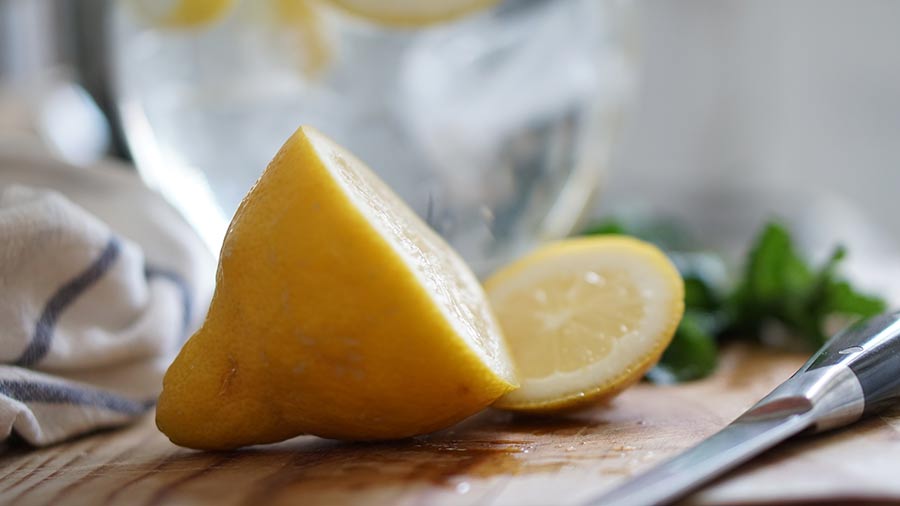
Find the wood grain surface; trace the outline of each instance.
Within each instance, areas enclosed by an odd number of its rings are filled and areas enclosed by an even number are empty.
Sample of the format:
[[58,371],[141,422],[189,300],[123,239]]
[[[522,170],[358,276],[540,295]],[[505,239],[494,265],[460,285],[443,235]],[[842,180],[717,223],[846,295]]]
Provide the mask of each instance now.
[[[716,431],[793,372],[804,360],[799,355],[775,354],[745,347],[731,348],[712,379],[679,386],[637,385],[609,404],[576,413],[549,418],[522,417],[490,410],[440,433],[398,442],[356,445],[304,436],[279,444],[218,453],[192,451],[176,447],[156,430],[151,416],[130,427],[91,435],[54,447],[36,450],[15,444],[6,446],[0,459],[0,503],[22,505],[136,505],[389,504],[407,505],[484,504],[488,505],[575,504]],[[689,499],[688,503],[707,504],[833,500],[857,498],[873,501],[900,499],[900,485],[880,483],[873,475],[900,476],[900,439],[891,418],[871,420],[849,431],[790,443]],[[872,467],[882,468],[877,472],[869,470],[870,455],[849,458],[860,459],[861,470],[842,470],[846,455],[834,452],[843,445],[856,450],[862,442],[869,452],[888,449]],[[842,481],[840,472],[850,472]]]

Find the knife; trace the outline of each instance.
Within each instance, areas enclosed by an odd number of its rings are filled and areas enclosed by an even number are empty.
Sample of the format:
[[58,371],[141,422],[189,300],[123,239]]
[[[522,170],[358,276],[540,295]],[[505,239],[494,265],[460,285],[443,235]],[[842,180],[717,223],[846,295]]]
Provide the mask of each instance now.
[[889,405],[900,398],[900,311],[857,322],[834,336],[790,378],[723,429],[695,446],[610,491],[585,502],[585,506],[645,506],[665,504],[683,497],[705,483],[745,462],[785,440],[802,432],[816,433],[850,424]]

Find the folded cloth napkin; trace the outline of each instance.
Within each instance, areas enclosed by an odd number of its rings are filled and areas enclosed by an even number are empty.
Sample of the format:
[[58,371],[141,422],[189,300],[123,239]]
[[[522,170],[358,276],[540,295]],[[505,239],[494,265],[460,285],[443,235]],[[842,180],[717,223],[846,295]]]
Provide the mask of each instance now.
[[159,196],[145,188],[133,172],[111,164],[90,168],[69,166],[33,149],[14,149],[0,145],[0,440],[15,433],[33,445],[46,445],[95,429],[125,424],[151,409],[161,387],[162,374],[183,340],[204,316],[213,285],[214,259],[187,224]]

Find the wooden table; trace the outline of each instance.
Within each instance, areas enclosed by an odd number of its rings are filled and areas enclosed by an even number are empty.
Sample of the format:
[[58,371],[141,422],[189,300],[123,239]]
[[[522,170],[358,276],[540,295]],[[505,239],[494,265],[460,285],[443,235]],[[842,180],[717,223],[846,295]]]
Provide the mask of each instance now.
[[[713,433],[786,378],[803,362],[803,356],[771,353],[747,347],[735,347],[725,355],[718,374],[704,381],[669,388],[644,384],[633,387],[610,404],[582,412],[550,418],[521,417],[490,410],[438,434],[391,443],[350,444],[303,436],[283,443],[223,453],[206,453],[177,448],[156,430],[151,416],[126,429],[100,433],[46,449],[35,450],[19,446],[6,447],[0,461],[0,504],[254,505],[269,504],[330,505],[334,504],[401,505],[485,504],[489,505],[574,504]],[[832,436],[790,443],[687,501],[692,503],[711,504],[795,499],[812,500],[866,497],[871,501],[900,498],[891,487],[857,486],[830,477],[826,463],[844,459],[827,455],[844,444],[856,448],[865,442],[875,451],[889,443],[897,450],[879,467],[900,465],[900,438],[889,422],[876,419]],[[824,450],[823,462],[809,459]]]

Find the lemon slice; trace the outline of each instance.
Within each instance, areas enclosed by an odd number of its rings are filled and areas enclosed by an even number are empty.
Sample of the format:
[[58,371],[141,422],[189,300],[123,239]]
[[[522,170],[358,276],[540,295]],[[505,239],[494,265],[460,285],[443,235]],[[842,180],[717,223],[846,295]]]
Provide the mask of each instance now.
[[468,14],[491,7],[499,2],[499,0],[326,0],[329,2],[355,15],[380,24],[389,25],[415,27],[451,21]]
[[235,0],[129,0],[132,6],[142,18],[154,26],[170,28],[188,28],[197,27],[209,24],[222,18],[231,11],[235,4]]
[[445,428],[483,409],[516,386],[512,364],[480,283],[457,254],[356,157],[311,127],[302,127],[287,141],[243,201],[231,223],[223,245],[214,296],[204,325],[189,339],[166,374],[157,410],[157,426],[177,444],[193,448],[224,449],[278,441],[301,434],[356,440],[401,438]]
[[490,278],[484,286],[502,327],[518,373],[520,388],[502,397],[494,406],[501,408],[524,411],[551,411],[611,397],[636,381],[655,364],[670,341],[683,313],[683,282],[675,267],[656,247],[631,238],[611,236],[568,240],[549,245],[512,264]]
[[327,28],[323,21],[321,10],[315,0],[274,0],[274,13],[279,24],[293,30],[299,38],[298,42],[305,58],[302,62],[302,69],[306,77],[313,78],[320,75],[332,61],[334,52]]

